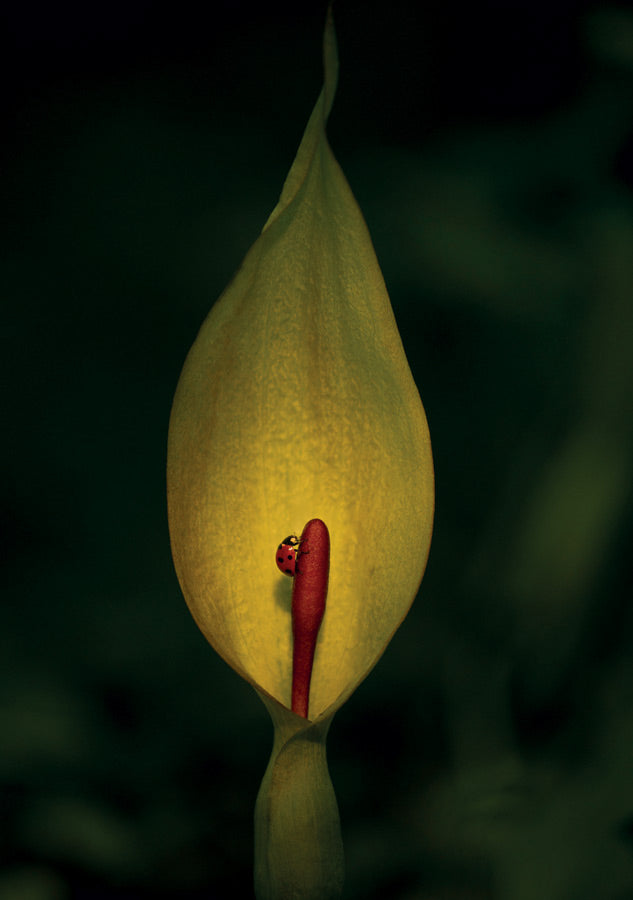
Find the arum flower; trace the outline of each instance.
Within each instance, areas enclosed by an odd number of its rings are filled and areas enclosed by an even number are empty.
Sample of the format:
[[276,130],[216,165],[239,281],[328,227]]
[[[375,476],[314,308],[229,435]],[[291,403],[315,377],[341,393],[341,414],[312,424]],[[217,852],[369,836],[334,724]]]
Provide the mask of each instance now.
[[[219,654],[259,692],[272,717],[276,732],[273,751],[256,806],[255,882],[258,898],[337,898],[342,885],[342,854],[336,802],[327,771],[324,743],[333,715],[372,669],[408,610],[421,582],[430,544],[434,496],[431,448],[424,411],[406,359],[386,290],[364,220],[326,138],[325,127],[335,92],[338,62],[333,25],[329,14],[324,37],[324,87],[313,111],[279,201],[228,288],[213,307],[187,357],[173,402],[168,445],[168,507],[173,556],[183,594],[200,629]],[[298,573],[291,579],[279,571],[274,556],[285,535],[292,535]]]

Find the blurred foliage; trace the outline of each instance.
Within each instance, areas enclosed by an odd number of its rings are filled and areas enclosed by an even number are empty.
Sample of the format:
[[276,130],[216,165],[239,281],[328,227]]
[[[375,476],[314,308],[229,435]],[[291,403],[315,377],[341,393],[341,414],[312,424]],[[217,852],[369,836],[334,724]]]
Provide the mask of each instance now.
[[[333,145],[366,216],[431,428],[437,472],[437,519],[429,566],[419,599],[380,665],[336,719],[330,737],[331,771],[340,801],[348,866],[346,898],[415,900],[623,900],[633,895],[633,678],[631,596],[633,417],[633,18],[629,6],[561,0],[511,4],[369,3],[337,0],[342,79],[330,129]],[[0,607],[0,774],[3,812],[0,900],[228,897],[250,892],[253,804],[270,748],[270,727],[258,700],[203,642],[181,598],[170,561],[164,498],[165,437],[171,399],[182,361],[201,321],[255,237],[274,204],[320,83],[321,2],[295,7],[224,0],[205,15],[186,4],[162,13],[141,2],[92,7],[17,8],[5,13],[5,107],[3,252],[3,601]]]

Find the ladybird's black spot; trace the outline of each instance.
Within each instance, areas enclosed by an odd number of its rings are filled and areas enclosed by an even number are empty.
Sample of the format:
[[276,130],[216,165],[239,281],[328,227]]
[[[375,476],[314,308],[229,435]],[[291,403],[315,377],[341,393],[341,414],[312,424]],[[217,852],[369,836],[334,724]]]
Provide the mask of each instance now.
[[292,554],[288,554],[287,557],[288,560],[292,560],[293,558]]
[[293,575],[293,573],[291,569],[286,569],[285,568],[284,573],[288,575]]
[[283,556],[278,556],[277,559],[277,561],[280,565],[283,564],[284,560]]

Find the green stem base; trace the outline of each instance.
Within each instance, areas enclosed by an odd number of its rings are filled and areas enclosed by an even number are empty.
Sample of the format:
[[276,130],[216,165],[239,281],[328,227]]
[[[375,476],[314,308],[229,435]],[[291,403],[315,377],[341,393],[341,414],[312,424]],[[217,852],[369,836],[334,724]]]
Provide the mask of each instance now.
[[276,731],[271,757],[258,794],[255,810],[255,893],[258,900],[340,900],[344,877],[343,849],[337,803],[327,765],[326,740],[331,718],[312,723],[296,715],[270,698],[260,694],[271,715]]

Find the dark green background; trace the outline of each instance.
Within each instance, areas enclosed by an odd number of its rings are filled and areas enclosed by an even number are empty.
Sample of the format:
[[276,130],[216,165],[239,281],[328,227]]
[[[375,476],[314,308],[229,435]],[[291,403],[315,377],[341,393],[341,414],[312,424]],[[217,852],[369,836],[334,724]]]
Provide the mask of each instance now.
[[[629,7],[568,0],[466,3],[338,0],[341,83],[330,126],[331,142],[365,213],[431,427],[437,476],[437,522],[427,575],[412,611],[377,668],[336,717],[328,740],[331,771],[339,799],[348,864],[346,898],[357,900],[622,900],[633,897],[633,681],[631,591],[633,420],[633,17]],[[252,810],[272,742],[269,720],[257,697],[207,646],[186,609],[171,566],[164,500],[165,443],[171,400],[184,357],[204,316],[252,244],[276,200],[320,85],[321,3],[240,2],[159,7],[136,2],[17,7],[3,14],[3,241],[3,592],[0,610],[2,839],[1,900],[105,900],[109,898],[227,898],[249,893],[252,875]],[[248,564],[238,541],[234,558],[218,564]]]

